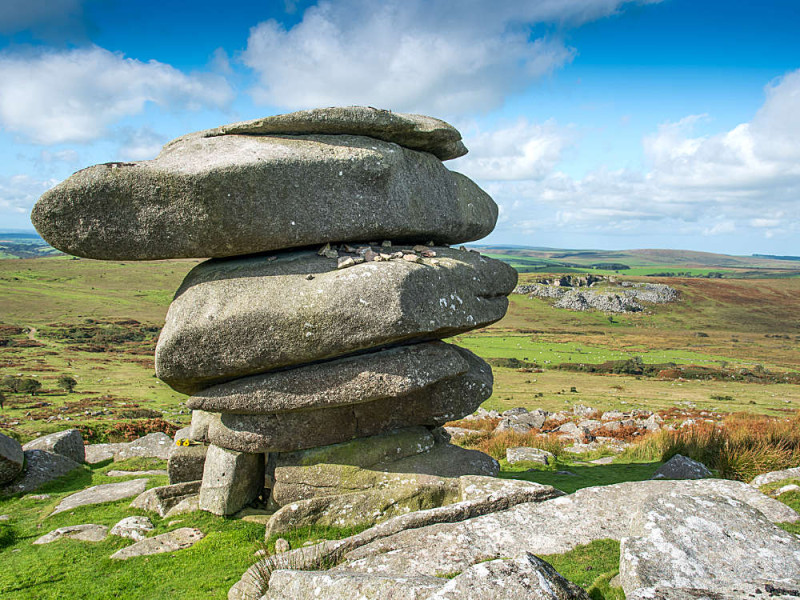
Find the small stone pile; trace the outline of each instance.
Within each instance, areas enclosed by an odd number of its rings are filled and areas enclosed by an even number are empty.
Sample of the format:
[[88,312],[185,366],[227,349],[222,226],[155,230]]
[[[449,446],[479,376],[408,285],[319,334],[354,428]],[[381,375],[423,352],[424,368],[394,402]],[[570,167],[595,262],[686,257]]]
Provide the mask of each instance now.
[[209,446],[197,455],[204,461],[199,507],[217,514],[232,514],[260,496],[275,508],[291,507],[293,524],[301,514],[327,515],[331,524],[343,524],[348,510],[380,517],[457,500],[459,476],[497,474],[498,464],[488,456],[451,445],[442,424],[472,413],[492,392],[492,368],[471,352],[438,340],[499,321],[516,282],[516,272],[504,263],[448,246],[485,237],[494,228],[498,210],[492,199],[468,178],[445,168],[441,162],[467,153],[457,130],[437,119],[360,107],[300,111],[187,135],[168,143],[155,160],[132,163],[107,163],[80,171],[41,197],[32,214],[32,222],[47,241],[64,252],[95,259],[120,260],[213,257],[190,271],[172,301],[156,350],[156,375],[176,390],[191,395],[187,403],[194,412],[188,437]]

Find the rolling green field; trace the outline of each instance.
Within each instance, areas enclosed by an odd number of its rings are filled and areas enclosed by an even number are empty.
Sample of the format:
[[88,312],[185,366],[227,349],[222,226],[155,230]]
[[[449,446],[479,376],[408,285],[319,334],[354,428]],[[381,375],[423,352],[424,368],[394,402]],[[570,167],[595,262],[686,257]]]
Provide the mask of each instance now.
[[[560,363],[597,363],[639,357],[645,363],[670,363],[732,369],[762,369],[774,374],[800,370],[800,321],[790,316],[800,314],[800,278],[747,279],[646,278],[671,285],[681,293],[678,303],[649,306],[644,312],[609,316],[599,312],[574,312],[553,308],[551,301],[512,294],[507,316],[494,325],[452,339],[487,359],[515,358],[542,368],[538,373],[494,365],[495,388],[486,408],[505,409],[517,406],[555,410],[583,403],[602,409],[633,407],[656,409],[687,406],[723,412],[750,411],[778,416],[800,409],[800,385],[781,383],[760,384],[734,381],[660,380],[656,378],[569,372],[553,368]],[[154,378],[152,360],[156,332],[137,340],[127,339],[142,329],[161,327],[170,300],[186,273],[200,261],[106,262],[57,256],[48,258],[0,260],[0,377],[35,378],[43,387],[34,395],[5,391],[5,407],[0,412],[0,430],[25,440],[39,433],[63,429],[66,422],[92,430],[95,441],[119,434],[119,423],[136,422],[156,415],[178,426],[187,423],[190,415],[183,407],[184,397]],[[71,394],[59,388],[57,379],[66,374],[79,382]],[[772,269],[777,261],[756,258]],[[521,274],[520,284],[538,275]]]

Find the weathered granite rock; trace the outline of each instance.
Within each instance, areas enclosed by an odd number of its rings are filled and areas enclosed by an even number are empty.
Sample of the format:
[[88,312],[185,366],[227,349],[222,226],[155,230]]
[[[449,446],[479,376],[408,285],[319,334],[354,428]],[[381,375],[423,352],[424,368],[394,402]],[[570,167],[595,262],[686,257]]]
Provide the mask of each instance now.
[[768,584],[739,583],[732,586],[715,586],[711,589],[666,587],[640,588],[630,594],[626,595],[626,600],[753,600],[759,598],[769,598],[769,600],[796,600],[800,595],[800,586],[775,586]]
[[658,468],[651,479],[669,479],[673,480],[686,479],[699,479],[711,477],[714,475],[704,464],[679,454],[674,456]]
[[41,450],[29,450],[24,452],[25,462],[25,469],[23,475],[10,483],[0,487],[0,494],[9,494],[30,492],[47,483],[57,479],[81,467],[81,465],[66,457]]
[[111,528],[110,533],[112,535],[129,538],[138,541],[144,539],[148,533],[155,528],[149,518],[140,516],[131,516],[121,520]]
[[108,163],[83,169],[44,194],[32,209],[32,223],[47,242],[68,254],[106,260],[142,260],[197,257],[227,257],[330,242],[386,239],[416,243],[431,241],[451,244],[483,238],[494,228],[498,210],[493,200],[466,176],[447,170],[436,157],[372,138],[348,135],[263,136],[251,135],[225,135],[213,137],[189,136],[168,143],[156,159],[130,163]]
[[112,459],[117,454],[128,446],[128,442],[121,442],[119,443],[92,444],[84,446],[85,457],[85,461],[90,464],[94,464]]
[[186,446],[176,446],[170,454],[168,461],[168,472],[170,484],[174,484],[198,480],[202,479],[204,467],[208,450],[208,446],[201,444]]
[[462,374],[435,383],[425,388],[400,397],[390,397],[372,401],[316,410],[298,410],[268,415],[253,415],[224,413],[209,421],[207,439],[210,443],[227,448],[250,453],[267,452],[287,452],[344,442],[352,439],[373,436],[402,427],[419,426],[436,427],[470,413],[492,394],[492,372],[488,364],[470,352],[459,348],[455,354],[461,354],[469,370]]
[[553,453],[538,448],[522,447],[514,447],[506,449],[506,459],[509,464],[514,464],[522,462],[529,462],[547,465],[551,463],[554,459]]
[[229,515],[235,513],[253,500],[262,492],[264,485],[265,458],[263,454],[238,452],[211,445],[207,453],[200,490],[199,505],[200,509],[219,515]]
[[23,447],[24,450],[42,450],[67,457],[78,463],[85,463],[85,455],[82,435],[78,429],[69,429],[64,431],[54,433],[40,437],[26,443]]
[[466,373],[470,366],[465,357],[474,355],[458,347],[440,342],[433,342],[399,347],[376,352],[293,368],[288,370],[242,378],[207,388],[187,400],[188,408],[216,412],[255,414],[269,414],[300,410],[329,408],[402,396],[428,389],[433,384]]
[[193,410],[190,428],[190,439],[194,441],[203,442],[208,441],[208,431],[211,423],[219,418],[217,414],[199,410]]
[[144,436],[126,444],[127,445],[114,454],[114,460],[118,461],[136,457],[143,457],[158,458],[164,460],[168,459],[171,451],[175,447],[172,438],[164,433],[160,432],[156,432]]
[[350,442],[277,455],[273,477],[275,482],[272,497],[280,505],[318,496],[333,495],[392,487],[406,481],[428,475],[439,477],[458,477],[462,475],[497,475],[500,467],[495,460],[480,452],[464,449],[444,443],[435,443],[433,435],[423,428],[409,428],[384,435],[357,439]]
[[495,560],[474,565],[444,584],[442,588],[431,596],[428,600],[496,600],[500,597],[504,600],[590,600],[590,596],[579,586],[565,579],[548,563],[529,553],[526,553],[518,558],[507,560]]
[[194,495],[186,496],[166,512],[165,517],[172,517],[182,514],[194,512],[201,510],[199,503],[200,497],[198,493]]
[[373,540],[357,548],[347,540],[340,541],[348,550],[345,561],[336,570],[378,573],[433,574],[460,571],[481,560],[517,556],[527,551],[539,555],[564,553],[579,545],[606,538],[621,539],[628,534],[632,513],[638,510],[652,495],[663,496],[673,491],[694,495],[715,494],[730,498],[761,511],[772,522],[797,521],[800,516],[788,507],[760,493],[744,483],[724,480],[704,479],[700,480],[631,482],[579,490],[575,493],[539,503],[519,504],[501,512],[492,513],[455,523],[441,523],[403,531]]
[[[302,547],[290,552],[284,557],[275,558],[275,568],[287,568],[310,569],[319,568],[320,561],[335,562],[347,552],[379,539],[388,537],[403,531],[415,529],[438,523],[455,523],[494,512],[506,510],[520,503],[538,502],[565,495],[560,491],[548,486],[517,480],[504,480],[491,477],[465,476],[458,479],[462,500],[456,503],[426,510],[417,511],[391,518],[361,533],[341,541],[327,541],[308,548]],[[252,566],[230,590],[229,597],[239,600],[247,598],[259,598],[258,587],[258,569]]]
[[387,487],[359,492],[337,495],[318,496],[290,503],[278,510],[269,521],[266,534],[267,539],[273,535],[289,532],[301,527],[310,526],[350,527],[372,525],[397,515],[438,507],[455,501],[460,493],[457,480],[425,475],[409,475]]
[[143,478],[123,482],[97,485],[68,496],[62,500],[51,514],[52,515],[84,506],[116,501],[141,494],[145,490],[148,480]]
[[757,488],[770,483],[773,483],[787,479],[794,478],[800,479],[800,467],[791,468],[767,473],[759,475],[750,482],[751,485]]
[[161,469],[152,469],[148,470],[138,470],[134,471],[114,470],[110,470],[106,472],[106,476],[111,477],[126,477],[133,476],[137,477],[146,476],[164,476],[168,475],[168,471]]
[[56,529],[42,536],[32,543],[36,545],[47,544],[60,539],[73,539],[81,541],[98,542],[102,541],[107,537],[108,531],[108,527],[103,525],[93,524],[83,524],[81,525],[68,526]]
[[311,109],[231,124],[189,135],[208,137],[222,135],[263,135],[286,134],[292,135],[307,134],[355,135],[371,137],[400,145],[412,149],[431,153],[442,161],[466,155],[467,151],[462,142],[460,133],[446,122],[428,116],[400,113],[368,107],[349,106]]
[[197,495],[200,489],[201,484],[200,480],[172,485],[163,486],[152,488],[139,495],[131,504],[131,507],[154,512],[163,517],[167,515],[168,511],[190,496]]
[[336,262],[311,251],[284,252],[271,262],[262,257],[207,261],[194,268],[187,276],[170,307],[156,350],[156,374],[176,390],[190,394],[221,381],[319,360],[330,359],[387,345],[442,338],[492,323],[504,316],[508,302],[506,296],[513,288],[518,274],[505,263],[482,257],[479,253],[436,247],[436,258],[423,258],[417,263],[400,260],[361,263],[343,270],[336,270]]
[[642,587],[670,587],[713,589],[745,582],[800,585],[800,539],[774,525],[758,510],[734,498],[708,494],[693,494],[675,490],[662,494],[655,494],[646,500],[635,513],[628,537],[621,539],[620,580],[626,595]]
[[495,429],[496,432],[501,432],[507,430],[511,430],[520,433],[525,433],[534,428],[538,429],[542,427],[547,417],[543,411],[538,411],[509,414],[507,410],[503,415],[503,418]]
[[121,549],[111,555],[110,559],[123,560],[139,556],[146,556],[163,553],[176,551],[188,548],[192,546],[202,539],[205,535],[203,532],[195,528],[184,527],[150,538],[146,538],[131,545]]
[[177,444],[177,442],[187,439],[191,439],[191,425],[180,429],[176,431],[173,437],[173,441]]
[[11,481],[22,471],[24,462],[24,455],[22,447],[16,440],[10,437],[0,434],[0,485],[4,484]]
[[352,600],[356,598],[368,598],[372,600],[427,600],[434,591],[440,590],[444,582],[439,578],[426,576],[418,577],[407,577],[399,575],[373,575],[357,573],[336,573],[321,571],[296,571],[284,569],[273,572],[269,582],[269,589],[262,600],[316,600],[321,597],[330,600]]

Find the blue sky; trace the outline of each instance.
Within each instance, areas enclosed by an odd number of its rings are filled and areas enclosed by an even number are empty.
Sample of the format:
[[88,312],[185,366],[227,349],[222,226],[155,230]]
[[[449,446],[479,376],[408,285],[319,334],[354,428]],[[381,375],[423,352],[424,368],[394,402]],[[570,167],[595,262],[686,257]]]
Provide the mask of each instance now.
[[79,169],[103,161],[152,159],[165,141],[187,132],[235,121],[317,106],[361,104],[442,117],[460,128],[471,153],[447,165],[470,176],[491,193],[502,209],[500,221],[487,242],[575,248],[679,248],[731,253],[800,254],[800,50],[800,4],[796,0],[730,1],[676,0],[648,1],[624,0],[353,0],[250,2],[78,0],[31,0],[0,3],[0,228],[30,229],[29,211],[39,194]]

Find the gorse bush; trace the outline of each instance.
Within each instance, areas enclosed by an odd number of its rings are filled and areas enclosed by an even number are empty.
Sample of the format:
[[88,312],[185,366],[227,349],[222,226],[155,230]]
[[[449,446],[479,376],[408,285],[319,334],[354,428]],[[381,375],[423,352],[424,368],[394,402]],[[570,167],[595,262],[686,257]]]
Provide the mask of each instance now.
[[642,441],[625,451],[625,457],[634,460],[646,460],[665,461],[678,454],[690,457],[717,471],[720,477],[748,482],[761,473],[793,467],[800,463],[800,414],[788,420],[779,420],[763,416],[738,413],[729,417],[721,424],[703,424],[674,431],[663,430],[645,437]]

